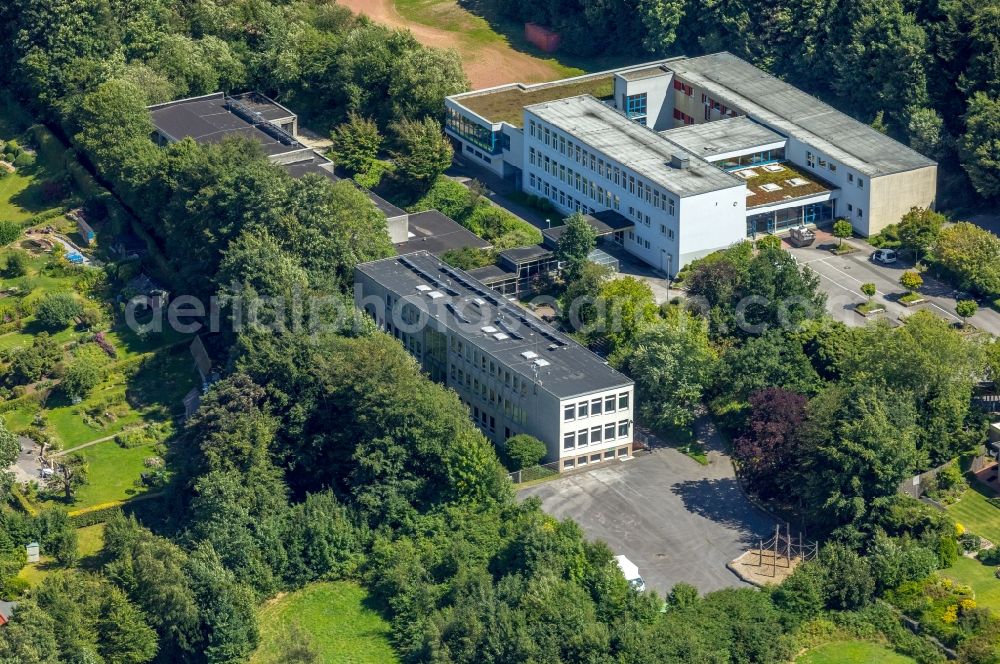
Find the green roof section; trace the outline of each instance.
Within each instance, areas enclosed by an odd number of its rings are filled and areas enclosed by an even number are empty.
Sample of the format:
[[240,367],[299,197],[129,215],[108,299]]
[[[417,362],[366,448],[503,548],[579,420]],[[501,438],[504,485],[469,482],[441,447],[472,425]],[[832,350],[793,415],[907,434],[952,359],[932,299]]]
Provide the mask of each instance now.
[[517,127],[522,127],[522,109],[527,106],[582,95],[591,95],[599,99],[611,98],[614,93],[614,79],[612,73],[581,79],[574,79],[548,84],[540,84],[533,86],[514,85],[483,92],[456,96],[454,99],[467,109],[493,123],[506,122]]

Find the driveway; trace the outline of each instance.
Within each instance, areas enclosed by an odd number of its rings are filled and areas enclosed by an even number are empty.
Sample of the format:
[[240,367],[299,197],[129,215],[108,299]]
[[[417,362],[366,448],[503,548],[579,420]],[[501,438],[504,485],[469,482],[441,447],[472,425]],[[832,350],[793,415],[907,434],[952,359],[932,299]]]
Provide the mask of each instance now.
[[18,439],[21,447],[21,451],[14,463],[9,469],[15,475],[15,482],[20,483],[24,483],[32,481],[40,481],[40,476],[41,464],[39,460],[36,442],[24,436],[19,436]]
[[605,541],[615,554],[624,554],[637,565],[648,587],[665,595],[678,582],[690,583],[703,592],[746,585],[725,566],[759,539],[773,536],[775,522],[750,504],[737,484],[729,458],[719,450],[709,451],[710,464],[706,467],[671,448],[659,448],[646,455],[573,474],[519,491],[519,499],[535,496],[541,499],[544,511],[560,519],[571,518],[580,525],[589,539]]
[[[877,290],[875,300],[887,310],[883,316],[896,322],[921,309],[926,309],[951,322],[961,322],[954,312],[957,299],[964,299],[968,296],[926,274],[920,293],[928,302],[909,308],[898,303],[898,297],[905,292],[898,280],[905,270],[912,269],[912,262],[901,259],[892,265],[875,264],[870,258],[874,248],[863,240],[853,239],[845,241],[858,249],[855,253],[836,256],[827,249],[838,241],[825,232],[818,232],[815,245],[799,249],[783,244],[801,265],[807,265],[820,276],[820,288],[828,295],[827,307],[834,318],[853,326],[865,325],[866,319],[854,312],[854,306],[865,301],[865,296],[859,291],[862,283],[875,283]],[[970,322],[978,328],[1000,335],[1000,313],[983,305]]]

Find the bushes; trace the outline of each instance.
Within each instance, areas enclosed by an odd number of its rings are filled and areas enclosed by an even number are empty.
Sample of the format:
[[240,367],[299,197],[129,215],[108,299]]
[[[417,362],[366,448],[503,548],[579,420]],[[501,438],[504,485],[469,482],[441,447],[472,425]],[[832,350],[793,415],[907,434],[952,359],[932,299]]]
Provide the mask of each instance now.
[[63,292],[64,293],[52,293],[46,296],[38,305],[36,312],[36,320],[45,327],[51,329],[63,329],[72,323],[73,319],[82,313],[83,307],[72,294]]
[[4,220],[0,222],[0,245],[7,245],[17,240],[21,233],[21,229],[20,225],[12,221]]
[[539,464],[546,457],[547,451],[545,443],[527,434],[520,434],[510,438],[506,441],[505,452],[511,470],[519,470]]

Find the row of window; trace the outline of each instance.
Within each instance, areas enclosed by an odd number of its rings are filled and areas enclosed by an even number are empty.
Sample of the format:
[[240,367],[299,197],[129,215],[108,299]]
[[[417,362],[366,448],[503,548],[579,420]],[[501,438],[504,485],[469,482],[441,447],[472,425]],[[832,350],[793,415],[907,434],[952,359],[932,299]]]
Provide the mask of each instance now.
[[683,83],[676,78],[673,81],[673,86],[675,90],[683,92],[686,96],[693,96],[693,86]]
[[[495,361],[485,353],[478,350],[472,344],[468,344],[452,335],[451,340],[451,349],[466,362],[466,371],[470,370],[470,366],[477,369],[482,373],[486,373],[498,381],[502,381],[504,386],[523,396],[527,393],[528,380],[520,377]],[[468,384],[465,374],[460,366],[451,365],[452,378]],[[469,377],[473,376],[470,372]]]
[[564,421],[572,421],[598,415],[616,412],[616,410],[627,410],[629,406],[629,392],[624,392],[617,395],[609,395],[588,400],[584,400],[574,404],[564,404]]
[[573,459],[564,459],[562,462],[562,469],[567,470],[587,466],[585,465],[616,459],[616,453],[618,458],[624,458],[628,457],[628,446],[616,449],[610,449],[603,452],[603,454],[599,452],[593,454],[580,456]]
[[[529,132],[531,136],[558,150],[563,155],[595,173],[648,203],[664,211],[673,206],[674,198],[630,174],[624,169],[591,152],[547,127],[536,124],[534,120],[529,120]],[[529,152],[529,163],[539,167],[582,192],[592,191],[591,197],[597,199],[593,194],[596,184],[571,169],[569,169],[530,147]]]
[[682,121],[686,125],[690,125],[695,123],[695,119],[691,116],[690,116],[676,108],[675,108],[673,112],[673,116],[675,120]]
[[[806,151],[806,162],[809,167],[814,169],[818,168],[826,168],[831,172],[836,172],[838,167],[836,163],[821,156],[816,155],[810,151]],[[855,178],[854,174],[849,172],[847,179],[849,183],[856,183],[857,187],[863,189],[864,187],[864,179],[860,177]]]
[[612,421],[604,425],[599,425],[565,433],[563,440],[563,451],[568,451],[600,443],[605,443],[629,437],[630,425],[630,420],[622,420],[616,423]]
[[532,173],[529,177],[529,186],[537,191],[553,202],[565,208],[570,209],[586,214],[592,214],[594,210],[560,189],[554,185],[551,185],[539,176],[538,178]]
[[490,157],[485,155],[481,152],[479,150],[475,150],[472,146],[467,144],[465,147],[465,151],[476,156],[484,161],[488,164],[492,164],[492,161]]
[[[859,218],[863,218],[863,210],[860,206],[856,210],[856,216]],[[854,208],[852,204],[848,203],[847,208],[848,212],[853,212]]]

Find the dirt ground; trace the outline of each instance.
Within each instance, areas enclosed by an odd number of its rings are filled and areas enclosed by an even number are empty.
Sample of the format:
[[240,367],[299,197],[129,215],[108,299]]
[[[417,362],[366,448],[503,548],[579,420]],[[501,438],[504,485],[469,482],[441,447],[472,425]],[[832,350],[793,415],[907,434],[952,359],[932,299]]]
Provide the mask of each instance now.
[[428,16],[430,21],[440,17],[442,26],[447,25],[453,29],[441,28],[408,20],[396,10],[393,0],[337,0],[339,4],[389,26],[409,29],[417,40],[425,45],[440,48],[455,48],[461,56],[464,68],[473,89],[481,89],[513,82],[541,82],[563,77],[565,72],[559,65],[515,50],[498,34],[493,40],[483,38],[483,31],[479,29],[462,32],[475,18],[452,2],[446,2]]

